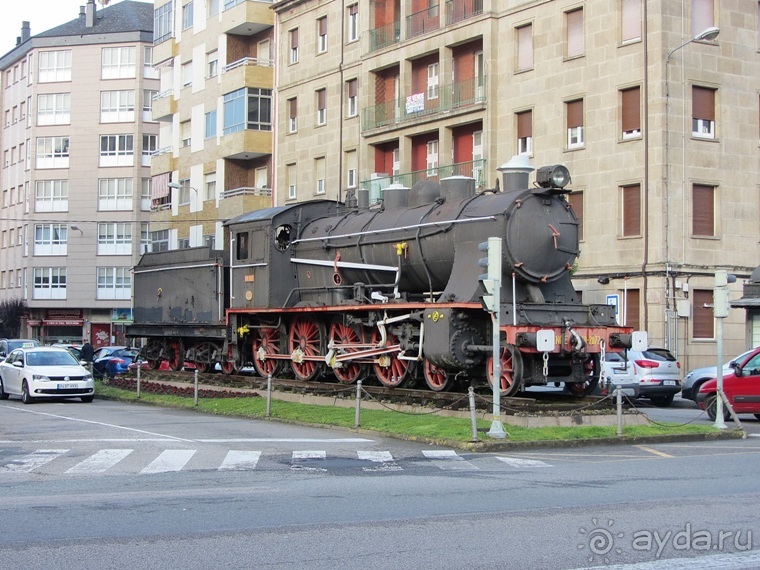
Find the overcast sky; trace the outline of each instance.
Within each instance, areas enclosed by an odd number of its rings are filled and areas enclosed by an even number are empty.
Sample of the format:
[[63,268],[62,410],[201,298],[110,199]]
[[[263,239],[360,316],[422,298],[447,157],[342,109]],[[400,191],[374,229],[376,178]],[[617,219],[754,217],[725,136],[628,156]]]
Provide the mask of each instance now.
[[[5,54],[16,46],[16,38],[21,35],[21,29],[22,21],[29,21],[32,35],[41,33],[78,17],[80,7],[86,4],[88,0],[0,0],[0,54]],[[111,5],[121,0],[110,0]],[[96,0],[96,4],[99,9],[102,5]]]

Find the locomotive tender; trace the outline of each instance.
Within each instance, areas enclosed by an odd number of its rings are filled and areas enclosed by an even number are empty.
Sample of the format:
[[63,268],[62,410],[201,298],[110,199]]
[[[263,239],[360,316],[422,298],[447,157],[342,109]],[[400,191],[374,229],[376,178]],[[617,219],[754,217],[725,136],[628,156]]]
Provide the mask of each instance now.
[[[572,394],[584,395],[593,389],[599,380],[605,351],[618,351],[631,344],[631,328],[616,325],[614,306],[581,304],[571,281],[571,270],[579,252],[579,221],[566,199],[569,172],[561,166],[539,168],[533,188],[529,184],[530,167],[504,165],[501,188],[476,192],[474,178],[454,177],[409,188],[393,185],[383,190],[381,204],[370,206],[366,190],[342,203],[327,200],[303,202],[244,213],[225,223],[228,252],[204,248],[145,254],[135,269],[134,324],[127,331],[128,336],[148,338],[143,352],[154,367],[165,358],[175,370],[190,360],[204,370],[219,362],[228,374],[251,363],[262,376],[292,373],[299,380],[314,380],[330,374],[347,385],[372,374],[386,387],[407,386],[421,376],[431,390],[447,390],[460,380],[493,382],[490,340],[495,319],[483,306],[479,244],[495,236],[503,239],[500,302],[500,392],[510,396],[525,386],[564,382]],[[551,330],[554,346],[537,348],[538,332]]]

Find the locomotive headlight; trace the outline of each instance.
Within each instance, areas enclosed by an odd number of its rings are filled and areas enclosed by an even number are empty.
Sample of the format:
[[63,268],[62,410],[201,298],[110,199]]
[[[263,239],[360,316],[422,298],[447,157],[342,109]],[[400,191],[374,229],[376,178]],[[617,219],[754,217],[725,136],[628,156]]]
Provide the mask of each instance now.
[[536,173],[536,181],[537,185],[543,188],[551,188],[562,189],[570,183],[571,179],[569,171],[564,165],[552,165],[550,166],[544,166],[539,168]]

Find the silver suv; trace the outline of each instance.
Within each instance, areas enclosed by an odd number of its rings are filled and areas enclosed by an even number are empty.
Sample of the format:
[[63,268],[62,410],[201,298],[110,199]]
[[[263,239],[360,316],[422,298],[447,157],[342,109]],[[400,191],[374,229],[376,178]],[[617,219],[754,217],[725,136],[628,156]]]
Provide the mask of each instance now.
[[671,405],[675,395],[681,390],[681,377],[680,364],[668,349],[651,347],[644,351],[628,350],[605,360],[605,378],[609,378],[611,384],[624,386],[634,384],[638,386],[638,397],[648,398],[654,405],[663,407]]

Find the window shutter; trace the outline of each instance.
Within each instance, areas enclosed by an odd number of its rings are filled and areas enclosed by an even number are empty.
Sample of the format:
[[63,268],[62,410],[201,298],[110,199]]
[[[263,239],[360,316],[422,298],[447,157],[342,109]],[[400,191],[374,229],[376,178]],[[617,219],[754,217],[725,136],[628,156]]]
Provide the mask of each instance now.
[[714,218],[715,214],[714,207],[714,187],[705,185],[693,184],[693,208],[692,219],[693,223],[692,232],[694,236],[715,236],[714,223]]
[[640,88],[636,87],[622,91],[622,130],[626,132],[640,129]]
[[693,302],[693,338],[705,338],[710,339],[714,338],[714,316],[711,308],[706,308],[704,304],[711,305],[713,302],[712,291],[708,290],[693,290],[692,294]]
[[583,99],[566,103],[567,111],[567,127],[570,128],[583,126]]
[[519,139],[528,137],[532,137],[532,111],[525,111],[517,114],[517,123],[518,137]]
[[318,109],[325,109],[326,107],[326,89],[322,89],[317,92],[318,94]]
[[298,47],[299,41],[298,30],[297,28],[291,31],[291,48],[294,49]]
[[623,230],[623,236],[637,236],[641,235],[641,197],[640,184],[623,187],[623,218],[622,222]]
[[533,67],[533,52],[532,29],[532,25],[526,25],[518,29],[518,69],[521,70],[529,69]]
[[622,41],[625,42],[636,40],[641,38],[641,0],[622,0]]
[[583,10],[579,9],[566,13],[567,31],[567,56],[572,57],[582,55],[585,48],[584,44],[583,25]]
[[348,96],[351,97],[356,97],[358,93],[358,82],[355,78],[354,80],[350,80],[348,83]]
[[714,5],[713,0],[692,0],[691,4],[692,14],[691,22],[692,24],[692,37],[695,37],[709,27],[714,26]]
[[714,97],[715,93],[713,89],[704,88],[704,87],[693,86],[692,91],[692,104],[693,118],[714,121],[715,119],[715,104]]
[[328,18],[324,17],[319,19],[319,35],[326,35],[327,33],[327,19]]
[[289,100],[289,118],[293,118],[297,117],[297,99],[294,98]]

